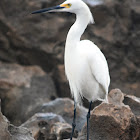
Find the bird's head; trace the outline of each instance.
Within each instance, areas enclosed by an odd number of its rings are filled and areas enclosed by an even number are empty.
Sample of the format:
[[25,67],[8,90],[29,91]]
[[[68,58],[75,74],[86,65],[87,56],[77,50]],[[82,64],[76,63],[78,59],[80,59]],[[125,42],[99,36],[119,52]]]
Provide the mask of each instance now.
[[78,14],[80,13],[80,15],[84,15],[83,14],[87,16],[89,21],[89,23],[94,23],[94,20],[90,11],[87,5],[81,0],[66,0],[65,2],[59,5],[53,7],[47,8],[46,8],[32,12],[32,14],[44,13],[45,11],[45,13],[50,12],[68,12]]
[[46,8],[32,12],[32,14],[42,13],[47,12],[45,13],[50,12],[68,12],[77,14],[78,10],[79,12],[81,8],[81,11],[83,7],[86,7],[86,4],[81,0],[66,0],[65,2],[59,5],[53,7],[47,8]]

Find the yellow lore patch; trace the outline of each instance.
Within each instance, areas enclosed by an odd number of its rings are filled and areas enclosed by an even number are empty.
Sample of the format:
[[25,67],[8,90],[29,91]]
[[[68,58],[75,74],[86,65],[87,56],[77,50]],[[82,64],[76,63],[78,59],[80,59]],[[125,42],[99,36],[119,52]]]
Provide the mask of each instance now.
[[61,4],[60,7],[70,8],[72,4],[68,3],[70,4]]

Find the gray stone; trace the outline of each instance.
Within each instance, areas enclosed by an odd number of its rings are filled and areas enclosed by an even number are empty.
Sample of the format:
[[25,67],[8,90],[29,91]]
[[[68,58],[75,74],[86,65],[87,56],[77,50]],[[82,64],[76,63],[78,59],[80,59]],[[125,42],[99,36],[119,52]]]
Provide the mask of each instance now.
[[7,119],[1,112],[1,105],[0,108],[0,140],[34,140],[34,139],[31,135],[30,131],[26,128],[22,127],[17,127],[13,125],[11,125],[9,121]]
[[[39,140],[43,137],[45,138],[43,139],[52,140],[61,140],[65,138],[70,138],[71,133],[72,129],[71,125],[67,123],[66,122],[60,115],[57,115],[53,113],[37,113],[28,120],[23,124],[22,123],[22,127],[26,127],[31,131],[32,135],[35,139],[39,139]],[[74,136],[77,137],[77,134],[75,130]]]
[[0,63],[0,97],[2,100],[2,110],[4,114],[12,123],[18,125],[25,121],[26,120],[34,114],[34,110],[36,107],[41,105],[57,97],[54,85],[52,80],[49,75],[45,73],[42,69],[37,66],[22,66],[15,64],[10,64]]
[[123,102],[125,104],[130,106],[128,107],[130,107],[132,111],[135,115],[140,117],[140,98],[130,95],[127,95],[125,94]]
[[108,102],[115,105],[120,106],[124,105],[123,102],[124,98],[124,94],[122,93],[120,89],[114,89],[110,91],[108,95]]
[[26,128],[22,127],[18,127],[11,125],[9,125],[8,129],[11,135],[12,135],[10,140],[33,140],[35,139],[31,136],[31,132]]
[[[56,100],[43,104],[44,105],[37,109],[38,112],[52,112],[56,114],[61,115],[65,120],[65,121],[71,125],[73,120],[73,116],[74,102],[71,100],[67,98],[57,98]],[[77,106],[76,114],[77,112],[76,121],[76,128],[79,132],[81,130],[86,121],[87,109],[81,106]]]

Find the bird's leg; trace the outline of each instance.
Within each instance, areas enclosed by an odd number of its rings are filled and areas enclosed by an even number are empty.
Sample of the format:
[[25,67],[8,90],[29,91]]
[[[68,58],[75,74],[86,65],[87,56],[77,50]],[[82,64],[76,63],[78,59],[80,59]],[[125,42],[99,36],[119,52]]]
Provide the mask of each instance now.
[[76,103],[74,99],[74,114],[72,126],[72,131],[70,140],[72,140],[72,139],[76,125],[75,118],[76,120]]
[[87,114],[87,140],[89,140],[89,123],[90,113],[92,101],[91,101],[89,106],[89,110]]

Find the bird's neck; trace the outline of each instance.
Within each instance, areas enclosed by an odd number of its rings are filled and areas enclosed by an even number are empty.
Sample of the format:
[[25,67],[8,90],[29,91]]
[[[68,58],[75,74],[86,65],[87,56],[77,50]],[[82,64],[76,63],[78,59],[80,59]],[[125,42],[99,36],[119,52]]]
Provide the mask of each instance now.
[[76,20],[75,22],[70,29],[67,36],[66,43],[66,47],[71,47],[69,46],[73,47],[71,46],[75,47],[76,43],[80,41],[81,36],[84,32],[89,22],[89,18],[88,13],[87,14],[84,10],[84,12],[80,12],[76,14]]

